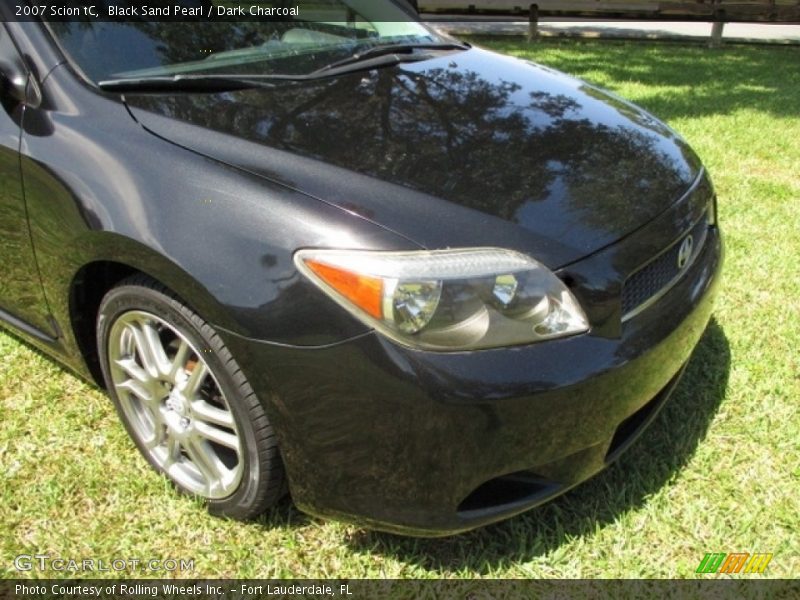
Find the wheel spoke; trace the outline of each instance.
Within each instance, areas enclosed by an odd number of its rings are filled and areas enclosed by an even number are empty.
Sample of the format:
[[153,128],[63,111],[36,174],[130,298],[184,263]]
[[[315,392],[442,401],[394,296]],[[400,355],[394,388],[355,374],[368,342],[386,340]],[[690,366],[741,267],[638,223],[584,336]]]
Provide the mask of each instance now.
[[239,449],[238,437],[232,433],[228,433],[216,427],[200,421],[196,421],[194,425],[198,434],[207,440],[228,448],[235,450],[238,455]]
[[190,356],[191,350],[189,345],[186,341],[181,339],[179,342],[179,346],[168,370],[168,378],[174,381],[181,370],[185,369],[187,360]]
[[154,417],[154,422],[155,426],[152,437],[145,441],[145,445],[150,451],[162,445],[166,440],[168,445],[172,438],[167,438],[164,426],[160,419],[160,415]]
[[149,405],[154,399],[151,393],[145,386],[138,382],[131,379],[122,383],[115,384],[116,389],[126,395],[129,393],[133,394],[143,402]]
[[168,435],[166,437],[167,452],[164,464],[164,468],[167,468],[177,462],[180,457],[180,449],[181,447],[179,441],[174,436]]
[[159,365],[151,345],[151,341],[147,339],[142,327],[132,324],[129,328],[133,337],[135,345],[141,360],[144,370],[153,378],[158,377],[160,372]]
[[190,459],[208,484],[209,490],[218,485],[222,477],[221,465],[219,460],[206,442],[199,438],[193,436],[186,445],[185,449]]
[[132,379],[138,382],[145,384],[152,379],[132,358],[125,358],[114,361],[116,365],[120,368]]
[[141,325],[144,339],[154,366],[160,374],[165,374],[169,373],[171,365],[165,350],[158,331],[152,322],[148,321],[143,321]]
[[185,397],[191,401],[197,394],[209,372],[206,364],[199,360],[194,366],[188,379],[183,384],[181,391]]
[[234,424],[233,416],[229,411],[218,408],[210,404],[204,400],[197,400],[192,403],[191,407],[194,418],[207,423],[229,428],[233,428]]

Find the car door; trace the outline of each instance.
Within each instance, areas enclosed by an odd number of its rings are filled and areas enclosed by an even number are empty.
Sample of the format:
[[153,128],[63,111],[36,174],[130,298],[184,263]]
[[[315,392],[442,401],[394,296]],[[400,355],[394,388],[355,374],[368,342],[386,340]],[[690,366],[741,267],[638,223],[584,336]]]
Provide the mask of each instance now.
[[28,75],[23,62],[4,25],[0,22],[0,318],[40,337],[51,330],[48,320],[48,312],[38,272],[28,224],[20,165],[20,145],[25,106],[19,92],[21,80],[23,91]]

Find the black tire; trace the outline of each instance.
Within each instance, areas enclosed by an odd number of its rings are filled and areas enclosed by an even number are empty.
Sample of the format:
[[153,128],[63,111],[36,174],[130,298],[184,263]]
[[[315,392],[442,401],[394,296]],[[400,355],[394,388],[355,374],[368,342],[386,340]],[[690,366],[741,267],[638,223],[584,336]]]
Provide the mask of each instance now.
[[[169,290],[146,276],[136,275],[126,279],[106,294],[101,303],[97,318],[97,341],[102,370],[108,391],[129,434],[147,461],[171,481],[179,491],[206,498],[208,509],[212,514],[243,520],[255,517],[277,502],[286,491],[284,470],[275,435],[262,405],[232,356],[212,327]],[[112,331],[116,341],[137,339],[131,332],[124,339],[126,322],[142,315],[157,317],[150,323],[159,327],[160,336],[181,335],[172,338],[172,346],[190,347],[185,369],[173,366],[174,372],[183,371],[180,376],[186,382],[201,361],[209,372],[203,385],[192,398],[172,400],[179,384],[157,381],[154,376],[146,384],[150,386],[162,385],[169,395],[155,403],[123,390],[124,406],[111,373],[119,380],[121,359],[111,365],[110,355],[119,356],[121,343],[110,346]],[[208,393],[209,385],[216,395],[207,402],[219,402],[227,419],[232,415],[233,427],[211,425],[218,430],[233,433],[237,448],[234,452],[210,442],[198,434],[170,446],[167,440],[154,452],[155,442],[151,440],[151,451],[146,447],[141,423],[152,422],[154,439],[174,440],[182,432],[171,428],[175,420],[158,421],[166,415],[172,420],[176,414],[183,417],[181,424],[194,430],[198,423],[208,429],[208,424],[192,413],[193,399]],[[235,462],[236,479],[229,478],[230,491],[221,484],[213,488],[225,497],[197,492],[181,481],[194,481],[186,474],[199,473],[198,480],[213,481],[213,477],[203,477],[185,448],[198,439],[205,449],[212,448],[212,462],[226,451],[230,456],[224,463]],[[128,356],[144,365],[140,350],[134,349]],[[165,454],[175,458],[162,461],[177,478],[172,476],[158,459]],[[133,408],[136,404],[144,416],[140,422]],[[184,364],[175,354],[173,365]],[[181,412],[173,412],[176,402]],[[159,394],[149,393],[151,398]]]

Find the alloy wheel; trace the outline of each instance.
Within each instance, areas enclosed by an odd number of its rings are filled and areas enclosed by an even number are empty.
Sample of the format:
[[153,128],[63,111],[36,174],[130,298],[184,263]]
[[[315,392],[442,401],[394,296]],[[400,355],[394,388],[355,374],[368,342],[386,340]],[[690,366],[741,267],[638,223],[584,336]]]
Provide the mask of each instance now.
[[228,402],[202,351],[196,348],[173,326],[153,314],[138,310],[122,313],[111,326],[108,338],[108,353],[111,378],[124,416],[133,434],[154,463],[181,487],[190,493],[211,499],[225,498],[233,494],[239,485],[244,469],[242,440]]

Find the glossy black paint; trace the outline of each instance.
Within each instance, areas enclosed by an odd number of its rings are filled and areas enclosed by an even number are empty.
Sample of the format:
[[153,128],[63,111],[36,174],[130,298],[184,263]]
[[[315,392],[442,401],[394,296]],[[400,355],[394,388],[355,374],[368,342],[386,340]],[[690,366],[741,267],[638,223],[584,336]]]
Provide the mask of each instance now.
[[[510,516],[569,488],[605,465],[617,426],[673,383],[708,321],[721,260],[721,243],[716,226],[691,272],[654,307],[623,325],[619,299],[624,278],[675,240],[706,211],[714,192],[695,155],[671,130],[634,106],[559,73],[476,49],[421,62],[296,86],[208,95],[117,95],[98,92],[73,71],[36,23],[5,23],[2,39],[14,40],[21,63],[42,90],[41,106],[23,106],[4,95],[0,120],[0,321],[88,379],[96,375],[96,353],[91,344],[92,306],[107,284],[135,269],[165,283],[216,326],[265,403],[279,437],[294,500],[305,510],[412,533],[451,533]],[[498,245],[528,253],[559,272],[586,310],[593,329],[587,335],[535,345],[470,353],[436,354],[403,349],[369,331],[298,274],[291,258],[302,246],[393,250]],[[471,493],[486,482],[518,471],[527,473],[508,501],[482,507]]]
[[[696,178],[700,166],[697,157],[673,131],[637,107],[585,83],[540,66],[477,49],[420,62],[297,85],[212,95],[151,95],[126,98],[134,116],[145,128],[194,150],[307,191],[429,247],[505,244],[530,253],[552,268],[562,266],[623,237],[673,204]],[[208,133],[201,135],[188,123],[254,143],[233,144]]]
[[15,79],[22,81],[27,79],[21,56],[8,35],[1,35],[0,40],[0,63],[6,76],[3,81],[4,94],[0,99],[1,108],[0,115],[0,262],[3,266],[3,276],[0,280],[0,311],[14,314],[17,318],[34,326],[43,332],[52,335],[50,325],[45,318],[48,312],[42,288],[38,278],[34,252],[27,225],[27,218],[19,160],[20,132],[26,110],[14,96],[11,81]]

